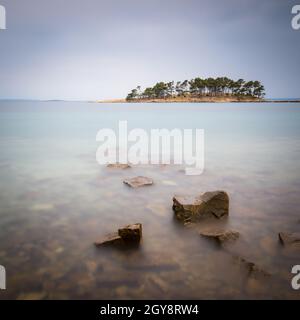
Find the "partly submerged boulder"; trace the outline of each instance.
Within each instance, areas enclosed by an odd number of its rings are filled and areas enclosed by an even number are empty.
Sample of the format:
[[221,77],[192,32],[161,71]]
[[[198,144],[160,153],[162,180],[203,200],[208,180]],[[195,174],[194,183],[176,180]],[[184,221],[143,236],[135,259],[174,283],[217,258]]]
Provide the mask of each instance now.
[[283,245],[292,247],[296,248],[300,248],[300,233],[294,233],[280,232],[279,235],[279,239]]
[[105,246],[109,246],[114,245],[118,246],[119,245],[123,245],[124,243],[123,239],[115,232],[107,235],[102,238],[94,243],[96,247]]
[[108,168],[117,169],[127,169],[132,167],[130,165],[126,163],[127,164],[117,163],[112,163],[107,165]]
[[150,178],[141,176],[137,176],[137,177],[126,179],[123,182],[133,188],[137,188],[143,186],[148,186],[153,184],[153,180]]
[[112,233],[107,235],[98,241],[94,242],[97,247],[104,246],[123,246],[139,244],[140,241],[142,237],[142,224],[138,223],[134,224],[128,225],[119,229],[118,232]]
[[200,235],[204,237],[215,239],[217,241],[221,244],[234,241],[238,239],[239,237],[239,232],[231,230],[226,230],[217,229],[213,230],[208,230],[200,231]]
[[200,219],[200,218],[212,216],[219,219],[228,214],[229,210],[229,198],[226,192],[222,191],[216,191],[212,192],[207,192],[203,194],[196,196],[173,196],[173,209],[177,218],[184,221],[195,221]]
[[131,242],[138,242],[141,240],[142,236],[142,224],[138,223],[130,225],[121,228],[118,230],[118,234],[124,241]]

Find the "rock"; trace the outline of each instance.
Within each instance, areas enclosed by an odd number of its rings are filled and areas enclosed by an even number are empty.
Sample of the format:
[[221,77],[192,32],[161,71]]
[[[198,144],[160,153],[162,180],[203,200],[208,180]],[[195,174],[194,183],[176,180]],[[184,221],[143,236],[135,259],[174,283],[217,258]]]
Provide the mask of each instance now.
[[215,229],[217,230],[200,231],[200,235],[204,237],[216,239],[220,244],[226,243],[224,242],[229,242],[237,240],[239,237],[239,232],[231,230],[227,230]]
[[123,245],[124,243],[123,239],[120,237],[118,233],[112,233],[107,235],[98,241],[94,242],[95,246],[99,247],[102,246],[119,245]]
[[41,300],[45,299],[47,295],[46,292],[27,292],[29,293],[24,293],[20,294],[17,298],[17,300]]
[[133,244],[139,244],[140,241],[142,237],[142,224],[138,223],[134,224],[128,225],[119,229],[118,232],[112,233],[105,236],[105,237],[94,243],[96,247],[107,246],[127,246]]
[[300,248],[300,233],[288,233],[280,232],[279,235],[279,239],[284,246],[288,246]]
[[117,296],[122,299],[123,298],[126,296],[128,296],[128,287],[123,285],[120,286],[115,289],[115,291]]
[[138,187],[151,185],[153,184],[153,180],[150,178],[141,176],[137,176],[139,177],[136,177],[124,180],[123,182],[133,188],[138,188]]
[[62,247],[57,247],[59,248],[55,249],[55,253],[59,254],[63,252],[64,252],[64,248]]
[[159,290],[164,293],[167,293],[169,290],[169,286],[168,282],[167,282],[160,277],[152,274],[147,277],[147,280],[151,283],[149,284],[153,285]]
[[255,299],[262,298],[266,295],[266,291],[269,289],[266,287],[266,283],[263,281],[258,281],[260,280],[253,278],[255,277],[251,277],[247,279],[246,286],[246,292],[250,295],[252,295]]
[[267,254],[271,256],[275,256],[277,251],[277,244],[274,239],[274,238],[270,236],[266,236],[260,240],[260,244],[262,248]]
[[245,267],[249,276],[256,278],[260,276],[263,277],[269,277],[270,275],[270,274],[256,265],[255,263],[248,261],[245,259],[239,256],[235,256],[234,258],[237,263],[241,266]]
[[86,267],[88,271],[92,273],[96,272],[97,268],[97,266],[96,262],[92,261],[93,260],[89,260],[85,262]]
[[135,224],[129,225],[119,229],[118,231],[118,235],[125,241],[132,242],[140,242],[140,241],[142,237],[142,225],[139,223]]
[[108,164],[107,166],[108,168],[119,169],[127,169],[132,167],[128,164],[116,163],[112,163],[114,164]]
[[211,216],[215,217],[219,219],[228,214],[229,210],[229,198],[226,192],[222,191],[216,191],[212,192],[207,192],[201,195],[195,196],[173,196],[173,209],[177,218],[184,221],[193,221],[198,220],[203,217],[207,217]]
[[188,228],[192,228],[195,224],[189,221],[186,221],[183,223],[184,227]]

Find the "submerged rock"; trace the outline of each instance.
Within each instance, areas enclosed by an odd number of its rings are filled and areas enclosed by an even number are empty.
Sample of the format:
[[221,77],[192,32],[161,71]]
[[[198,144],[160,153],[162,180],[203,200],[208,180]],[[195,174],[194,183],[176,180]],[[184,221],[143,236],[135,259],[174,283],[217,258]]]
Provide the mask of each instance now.
[[268,272],[259,267],[254,263],[243,258],[239,256],[235,256],[234,258],[237,264],[245,268],[249,276],[256,278],[259,277],[269,277],[270,275]]
[[211,238],[216,240],[221,244],[226,243],[224,242],[229,242],[237,240],[239,237],[239,232],[231,230],[227,230],[215,229],[217,230],[212,230],[200,231],[200,235],[204,237]]
[[153,180],[150,178],[141,176],[137,176],[139,177],[136,177],[124,180],[123,182],[133,188],[138,188],[138,187],[151,185],[153,184]]
[[112,164],[108,164],[107,166],[108,168],[121,169],[127,169],[132,167],[128,164],[116,163]]
[[216,191],[212,192],[207,192],[201,195],[195,196],[173,196],[173,209],[177,218],[184,221],[194,221],[204,217],[212,216],[219,219],[228,214],[229,210],[229,198],[226,192],[222,191]]
[[300,248],[300,233],[290,233],[280,232],[279,234],[279,238],[282,244],[286,246],[288,246]]
[[167,293],[169,289],[169,283],[161,278],[160,276],[151,274],[152,275],[149,275],[145,278],[149,281],[150,285],[151,285],[155,286],[158,290],[164,293]]
[[47,294],[46,292],[27,292],[29,293],[24,293],[20,294],[17,298],[17,300],[44,300],[46,298]]
[[103,246],[124,246],[135,244],[139,244],[140,241],[142,237],[142,224],[138,223],[135,224],[129,225],[128,225],[119,229],[118,232],[112,233],[107,235],[98,241],[97,240],[94,244],[98,247]]
[[162,254],[158,252],[154,253],[149,252],[149,254],[145,255],[141,254],[140,259],[132,259],[128,258],[123,265],[127,270],[134,271],[139,271],[147,273],[171,272],[180,269],[180,266],[176,260],[172,257],[165,254]]

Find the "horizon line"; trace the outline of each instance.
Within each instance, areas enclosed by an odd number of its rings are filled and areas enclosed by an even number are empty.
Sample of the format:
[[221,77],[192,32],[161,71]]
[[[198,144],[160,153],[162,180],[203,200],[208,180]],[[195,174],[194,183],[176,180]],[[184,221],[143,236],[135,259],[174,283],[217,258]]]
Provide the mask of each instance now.
[[[46,102],[93,102],[109,100],[118,100],[125,99],[125,98],[97,99],[63,99],[57,98],[49,99],[29,98],[0,98],[0,101],[27,101]],[[265,100],[300,100],[300,97],[265,97]]]

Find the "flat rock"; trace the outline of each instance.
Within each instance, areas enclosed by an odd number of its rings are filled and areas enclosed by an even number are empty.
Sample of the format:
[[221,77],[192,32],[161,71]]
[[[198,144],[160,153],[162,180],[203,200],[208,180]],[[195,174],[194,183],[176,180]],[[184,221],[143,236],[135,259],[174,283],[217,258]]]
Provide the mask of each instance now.
[[104,246],[128,246],[134,244],[139,244],[140,241],[142,237],[142,224],[138,223],[134,224],[128,225],[118,229],[118,232],[112,233],[105,236],[101,239],[100,240],[95,242],[95,246],[99,247]]
[[282,244],[286,246],[288,246],[300,248],[300,233],[296,233],[280,232],[279,234],[279,238]]
[[144,186],[148,186],[153,184],[153,180],[151,178],[140,176],[138,176],[133,178],[127,179],[126,178],[123,182],[133,188],[136,188]]
[[116,163],[112,164],[108,164],[107,166],[108,168],[119,169],[127,169],[132,167],[128,164]]
[[193,221],[201,219],[199,218],[207,217],[211,216],[219,219],[226,215],[228,215],[229,211],[229,198],[226,192],[222,191],[215,191],[211,192],[207,192],[203,194],[196,196],[173,196],[173,209],[177,218],[184,221]]
[[134,224],[132,224],[119,229],[118,231],[118,235],[125,241],[136,242],[140,242],[140,241],[142,237],[142,224],[138,223]]
[[94,244],[98,247],[103,246],[119,245],[123,245],[124,243],[123,239],[119,235],[118,233],[112,233],[105,236],[101,239],[100,240],[95,242]]
[[211,238],[216,240],[220,243],[222,244],[222,243],[234,241],[238,239],[239,237],[239,232],[231,230],[227,230],[215,229],[217,230],[212,230],[200,231],[200,235],[204,237]]

